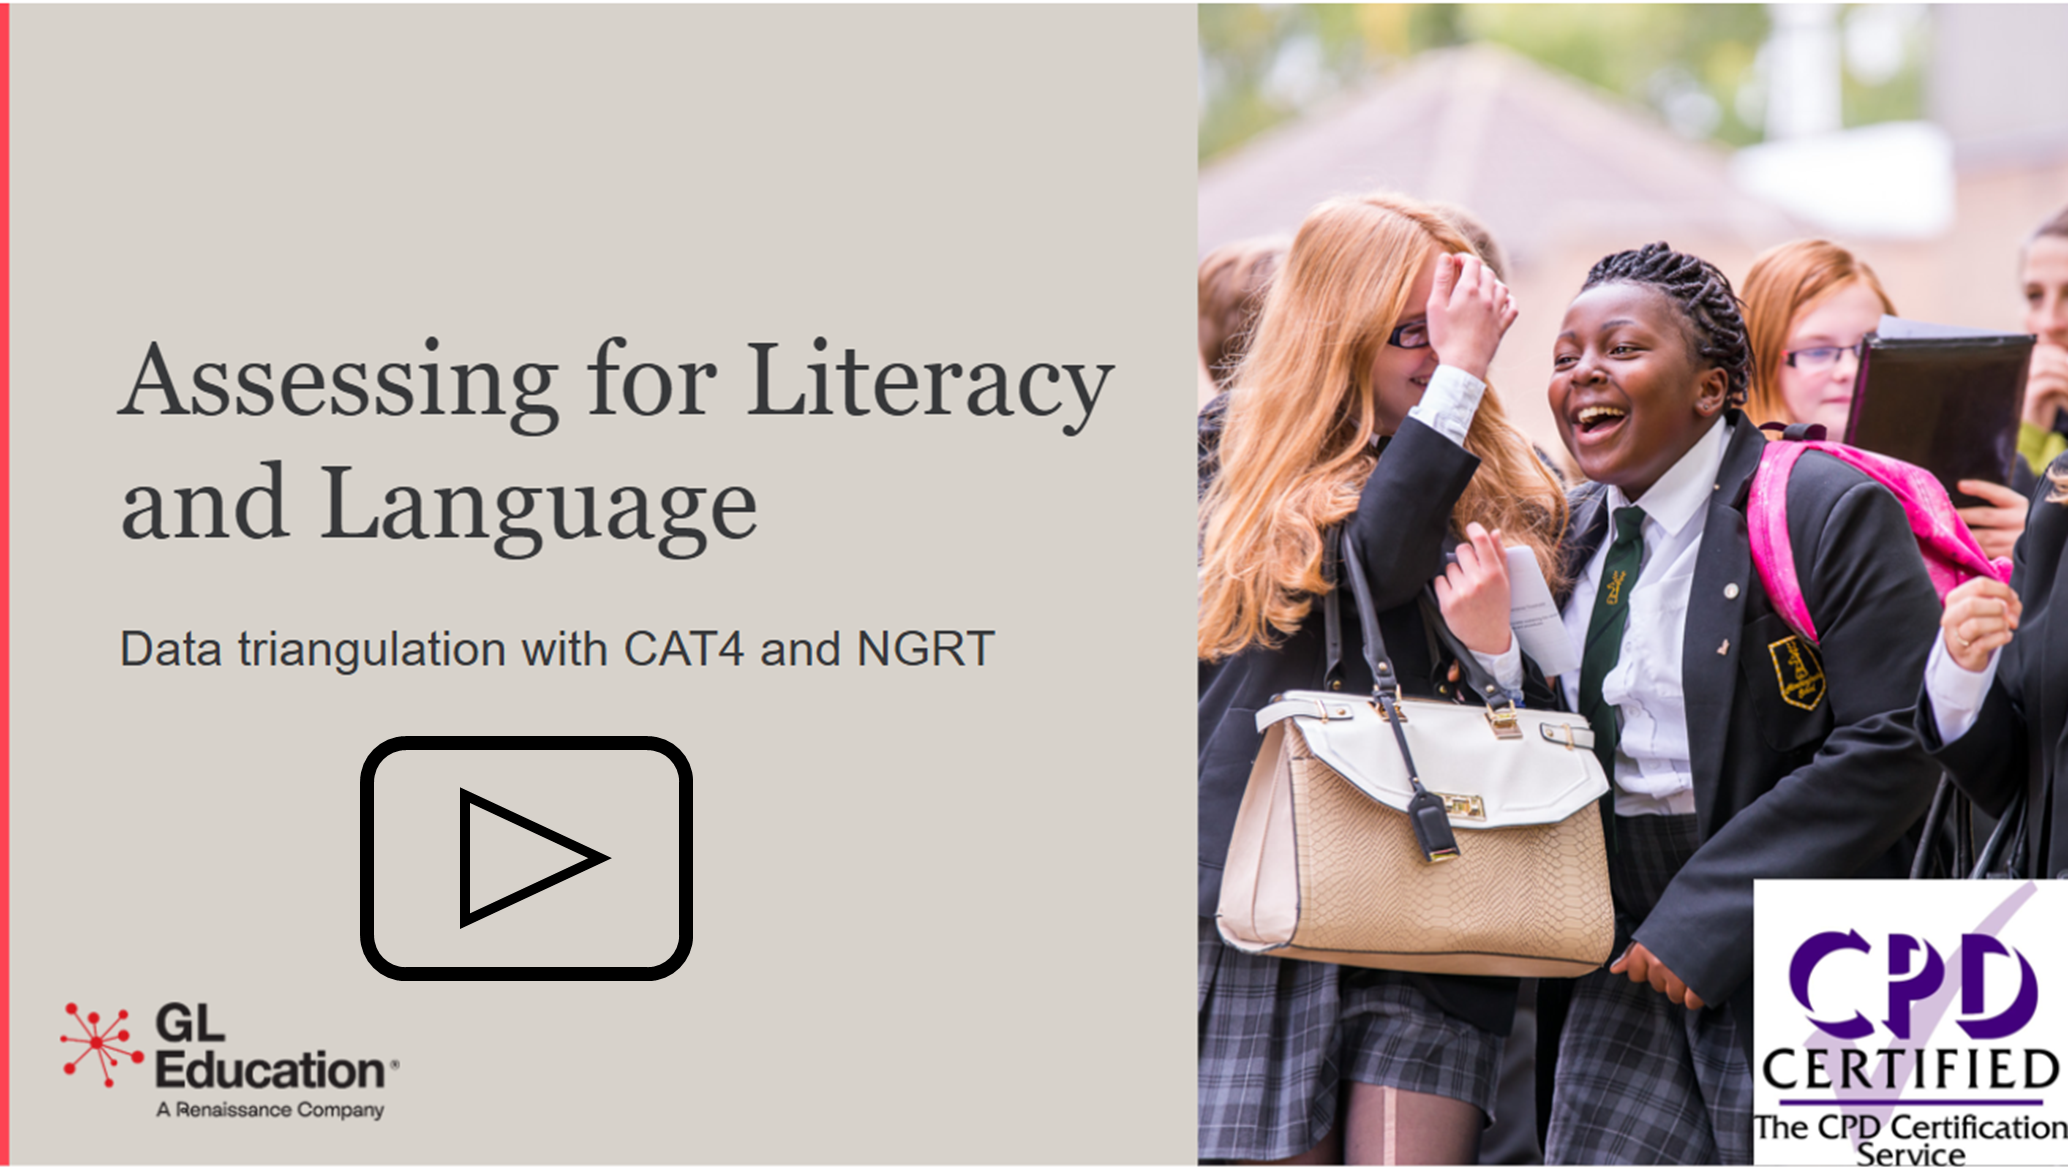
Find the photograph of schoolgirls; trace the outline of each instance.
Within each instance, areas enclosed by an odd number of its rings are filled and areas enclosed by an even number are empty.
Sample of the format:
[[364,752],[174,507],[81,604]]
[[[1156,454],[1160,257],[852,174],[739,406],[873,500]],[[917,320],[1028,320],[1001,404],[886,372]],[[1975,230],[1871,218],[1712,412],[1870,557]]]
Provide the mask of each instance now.
[[[1232,5],[1201,8],[1198,432],[1198,1156],[1202,1163],[1751,1164],[1753,881],[2067,877],[2068,612],[2051,619],[2068,540],[2068,6],[1759,5]],[[1975,474],[1894,455],[1888,436],[1957,434]],[[1929,346],[1956,355],[1921,381],[1904,373]]]

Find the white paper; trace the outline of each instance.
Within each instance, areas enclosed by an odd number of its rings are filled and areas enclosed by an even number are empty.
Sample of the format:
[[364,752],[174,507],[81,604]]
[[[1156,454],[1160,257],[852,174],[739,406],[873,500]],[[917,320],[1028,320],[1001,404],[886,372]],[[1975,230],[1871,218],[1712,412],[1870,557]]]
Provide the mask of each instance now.
[[1523,650],[1539,667],[1547,678],[1555,678],[1578,668],[1580,657],[1565,629],[1559,610],[1533,552],[1527,547],[1510,547],[1505,550],[1511,593],[1510,625]]

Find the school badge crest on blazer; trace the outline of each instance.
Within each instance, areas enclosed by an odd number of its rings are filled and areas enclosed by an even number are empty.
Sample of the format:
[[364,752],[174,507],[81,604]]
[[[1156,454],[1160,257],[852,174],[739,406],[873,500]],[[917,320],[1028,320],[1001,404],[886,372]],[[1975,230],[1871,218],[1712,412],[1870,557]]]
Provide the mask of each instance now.
[[1774,664],[1781,698],[1789,704],[1803,710],[1814,710],[1825,694],[1826,678],[1819,659],[1814,650],[1796,634],[1769,644],[1769,651]]

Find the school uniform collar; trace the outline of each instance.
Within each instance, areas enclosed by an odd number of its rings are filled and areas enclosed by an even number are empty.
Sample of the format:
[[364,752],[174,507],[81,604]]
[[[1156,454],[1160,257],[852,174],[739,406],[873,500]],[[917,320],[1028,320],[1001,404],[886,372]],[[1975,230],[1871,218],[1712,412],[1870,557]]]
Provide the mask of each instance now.
[[[1700,506],[1709,508],[1714,519],[1718,509],[1741,509],[1766,443],[1761,432],[1750,424],[1740,410],[1727,407],[1722,420],[1668,472],[1673,478],[1685,473],[1704,442],[1715,441],[1720,448],[1713,463],[1696,463],[1713,468],[1707,482],[1692,493],[1703,497]],[[1571,586],[1603,545],[1612,508],[1629,504],[1618,489],[1596,482],[1584,482],[1570,492],[1570,535],[1561,548],[1565,587],[1555,595],[1561,606],[1569,600]],[[1650,494],[1675,495],[1670,487],[1662,494],[1658,483]],[[1711,569],[1721,572],[1731,570],[1725,564],[1714,563]],[[1741,602],[1733,598],[1728,606],[1734,613]],[[1680,520],[1671,530],[1678,532],[1688,520]],[[1712,557],[1722,553],[1703,553]]]
[[1741,511],[1746,504],[1751,480],[1759,465],[1768,442],[1764,433],[1749,422],[1744,414],[1736,408],[1727,408],[1724,415],[1725,424],[1732,429],[1715,477],[1714,503]]
[[[1732,429],[1728,419],[1718,419],[1652,486],[1636,504],[1641,506],[1647,518],[1656,523],[1668,538],[1679,535],[1692,520],[1710,505]],[[1610,511],[1633,504],[1620,488],[1612,486],[1607,491]]]

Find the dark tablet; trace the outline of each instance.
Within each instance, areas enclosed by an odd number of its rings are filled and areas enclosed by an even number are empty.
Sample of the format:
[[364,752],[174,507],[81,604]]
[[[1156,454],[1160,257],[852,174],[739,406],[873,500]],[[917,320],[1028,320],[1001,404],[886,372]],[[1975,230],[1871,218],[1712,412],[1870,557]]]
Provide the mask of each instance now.
[[1963,478],[2007,483],[2014,456],[2022,400],[2033,337],[1919,322],[1883,315],[1876,332],[1867,337],[1844,441],[1854,446],[1903,459],[1934,473],[1958,507],[1982,503],[1957,491],[1955,484]]

